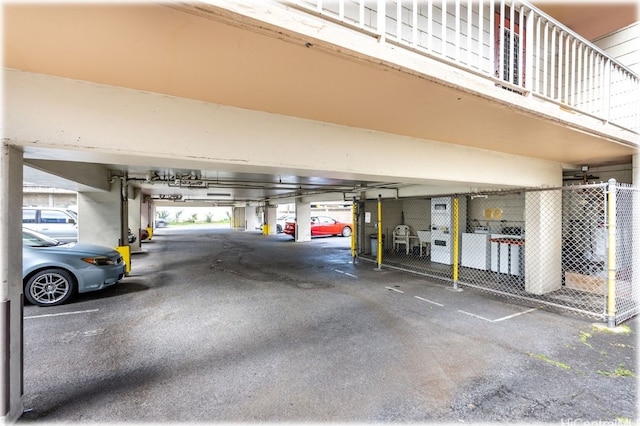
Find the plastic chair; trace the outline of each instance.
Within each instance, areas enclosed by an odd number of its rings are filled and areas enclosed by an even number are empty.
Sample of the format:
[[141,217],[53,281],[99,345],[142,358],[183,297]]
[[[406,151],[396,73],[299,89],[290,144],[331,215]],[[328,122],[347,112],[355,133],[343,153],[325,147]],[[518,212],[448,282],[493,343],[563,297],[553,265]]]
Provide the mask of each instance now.
[[397,251],[398,245],[404,244],[406,249],[406,254],[409,255],[410,245],[410,229],[408,225],[399,225],[394,228],[393,235],[393,243],[394,251]]

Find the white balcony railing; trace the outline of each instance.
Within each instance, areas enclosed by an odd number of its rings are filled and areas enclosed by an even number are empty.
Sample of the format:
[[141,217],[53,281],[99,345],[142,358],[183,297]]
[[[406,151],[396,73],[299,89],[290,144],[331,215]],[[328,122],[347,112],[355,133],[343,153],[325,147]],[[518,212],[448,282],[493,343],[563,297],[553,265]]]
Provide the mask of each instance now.
[[391,43],[462,68],[495,81],[498,86],[527,95],[533,95],[637,133],[640,129],[640,78],[603,51],[523,0],[312,0],[294,0],[293,3],[311,12],[371,34],[382,42]]

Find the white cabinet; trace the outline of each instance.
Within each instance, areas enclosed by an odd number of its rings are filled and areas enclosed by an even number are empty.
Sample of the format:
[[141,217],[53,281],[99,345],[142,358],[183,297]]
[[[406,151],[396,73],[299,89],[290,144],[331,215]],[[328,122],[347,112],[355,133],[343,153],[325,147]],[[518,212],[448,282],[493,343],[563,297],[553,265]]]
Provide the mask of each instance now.
[[489,270],[489,234],[471,233],[462,233],[461,256],[461,266],[484,270]]

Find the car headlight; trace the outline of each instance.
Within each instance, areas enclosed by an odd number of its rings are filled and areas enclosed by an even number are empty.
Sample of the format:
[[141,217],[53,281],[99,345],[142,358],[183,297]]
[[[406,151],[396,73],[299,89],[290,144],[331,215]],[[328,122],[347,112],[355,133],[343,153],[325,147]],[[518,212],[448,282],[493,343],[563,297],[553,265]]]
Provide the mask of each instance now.
[[90,257],[82,258],[82,260],[88,263],[98,266],[103,266],[112,265],[114,264],[113,260],[108,257],[102,256],[98,256],[100,257]]

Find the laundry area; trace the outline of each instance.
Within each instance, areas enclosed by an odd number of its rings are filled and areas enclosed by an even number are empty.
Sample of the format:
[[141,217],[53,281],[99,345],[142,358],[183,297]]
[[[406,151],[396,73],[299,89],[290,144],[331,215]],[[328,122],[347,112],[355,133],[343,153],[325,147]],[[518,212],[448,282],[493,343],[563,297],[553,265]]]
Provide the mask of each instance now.
[[639,308],[631,288],[638,288],[638,272],[633,269],[632,254],[634,242],[632,235],[638,235],[638,221],[633,220],[633,204],[639,195],[636,188],[610,182],[601,184],[567,186],[559,188],[513,190],[419,198],[371,200],[357,203],[356,252],[361,258],[372,260],[379,267],[395,268],[452,282],[452,287],[467,286],[525,300],[533,304],[546,304],[587,316],[620,323],[637,313]]

